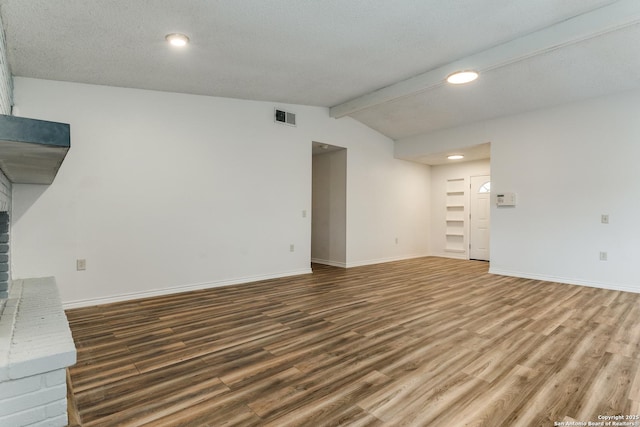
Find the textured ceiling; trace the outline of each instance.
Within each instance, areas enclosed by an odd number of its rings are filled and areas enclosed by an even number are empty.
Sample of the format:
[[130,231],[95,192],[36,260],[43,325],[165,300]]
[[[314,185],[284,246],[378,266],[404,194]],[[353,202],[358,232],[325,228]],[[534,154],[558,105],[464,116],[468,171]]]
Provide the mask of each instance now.
[[483,73],[482,78],[472,84],[464,86],[439,85],[433,89],[374,106],[352,114],[354,118],[387,135],[393,135],[395,140],[435,130],[560,104],[622,91],[640,88],[640,23],[617,31],[551,51]]
[[[410,160],[431,165],[439,165],[452,164],[462,162],[466,162],[486,159],[490,159],[490,142],[480,144],[447,151],[446,152],[434,153],[422,156],[416,156],[410,159]],[[447,158],[451,155],[463,155],[464,159],[452,160]]]
[[[333,0],[311,1],[289,0],[0,0],[0,11],[6,32],[10,67],[16,76],[330,107],[334,116],[349,115],[395,139],[498,116],[640,87],[638,42],[639,38],[640,1],[560,0]],[[478,82],[462,87],[402,83],[408,79],[464,62],[469,57],[469,65],[485,64]],[[163,37],[170,32],[185,32],[193,42],[182,52],[168,47]],[[564,30],[570,31],[575,18],[586,14],[590,17],[571,41],[562,40]],[[391,95],[374,103],[360,101],[382,88]],[[615,20],[624,15],[624,22],[599,25],[598,20]],[[544,43],[534,40],[538,33],[551,40]],[[339,111],[349,101],[358,107]],[[528,53],[527,46],[538,46]],[[495,52],[503,54],[499,62]]]

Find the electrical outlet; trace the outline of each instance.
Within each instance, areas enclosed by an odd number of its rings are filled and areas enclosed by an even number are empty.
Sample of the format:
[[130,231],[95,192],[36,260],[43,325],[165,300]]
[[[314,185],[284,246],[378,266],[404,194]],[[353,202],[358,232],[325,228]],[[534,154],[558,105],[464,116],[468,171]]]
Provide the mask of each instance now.
[[294,252],[295,251],[295,247],[294,244],[290,244],[290,252]]
[[304,210],[302,212],[302,217],[305,218],[307,217],[307,212],[308,211]]
[[607,252],[600,252],[600,260],[603,261],[607,261],[608,257],[608,256]]
[[609,224],[609,215],[607,214],[602,214],[601,217],[601,223],[604,224]]
[[397,236],[395,239],[395,244],[398,244],[399,242],[399,240]]
[[82,271],[86,270],[86,259],[77,259],[76,261],[76,265],[77,271]]

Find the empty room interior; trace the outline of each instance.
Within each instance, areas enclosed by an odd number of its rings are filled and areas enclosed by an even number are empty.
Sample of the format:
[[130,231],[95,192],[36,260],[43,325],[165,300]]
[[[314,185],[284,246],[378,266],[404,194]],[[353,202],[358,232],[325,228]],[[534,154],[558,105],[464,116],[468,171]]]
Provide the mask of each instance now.
[[292,0],[153,1],[0,0],[0,426],[640,426],[640,265],[638,257],[640,197],[640,2],[633,0],[296,1]]

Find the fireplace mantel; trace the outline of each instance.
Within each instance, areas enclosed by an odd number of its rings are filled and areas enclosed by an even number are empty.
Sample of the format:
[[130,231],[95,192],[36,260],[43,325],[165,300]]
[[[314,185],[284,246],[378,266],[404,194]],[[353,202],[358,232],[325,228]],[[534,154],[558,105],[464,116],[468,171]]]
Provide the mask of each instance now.
[[12,183],[25,184],[51,184],[55,177],[70,147],[70,128],[69,124],[5,115],[0,115],[0,168]]

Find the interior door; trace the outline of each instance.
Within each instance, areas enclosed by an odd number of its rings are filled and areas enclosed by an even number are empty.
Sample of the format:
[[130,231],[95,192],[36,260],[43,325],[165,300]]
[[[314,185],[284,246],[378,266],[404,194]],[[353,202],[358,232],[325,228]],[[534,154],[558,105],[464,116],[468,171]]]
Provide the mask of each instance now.
[[471,177],[470,194],[470,217],[469,228],[470,226],[469,241],[470,245],[469,252],[469,259],[489,261],[490,257],[490,180],[490,176],[477,176]]

